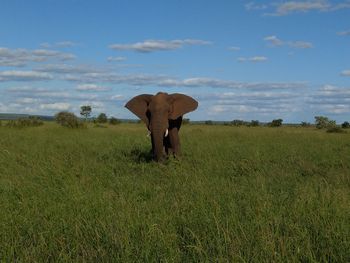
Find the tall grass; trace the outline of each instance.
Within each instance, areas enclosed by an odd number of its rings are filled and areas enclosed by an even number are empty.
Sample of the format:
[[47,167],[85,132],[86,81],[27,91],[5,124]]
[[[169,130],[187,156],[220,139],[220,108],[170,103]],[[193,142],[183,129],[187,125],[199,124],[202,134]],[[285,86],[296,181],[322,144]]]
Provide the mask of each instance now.
[[53,124],[46,124],[41,127],[19,129],[0,127],[0,261],[15,262],[153,262],[157,261],[176,262],[207,261],[246,262],[283,262],[290,261],[317,262],[349,262],[350,240],[350,134],[331,134],[311,129],[293,128],[259,128],[187,125],[181,129],[183,155],[181,160],[170,159],[166,164],[158,164],[150,161],[150,143],[143,125],[137,124],[123,124],[102,129],[94,128],[72,130]]

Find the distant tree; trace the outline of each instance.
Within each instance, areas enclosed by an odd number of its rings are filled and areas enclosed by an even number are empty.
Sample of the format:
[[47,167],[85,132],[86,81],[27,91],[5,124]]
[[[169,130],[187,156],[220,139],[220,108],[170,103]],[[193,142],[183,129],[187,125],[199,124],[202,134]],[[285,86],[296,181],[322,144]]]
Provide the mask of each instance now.
[[329,120],[328,117],[322,116],[315,116],[315,120],[316,128],[320,129],[327,128],[335,127],[336,126],[336,122],[333,120]]
[[206,120],[205,123],[207,125],[213,125],[213,121],[211,120]]
[[271,120],[273,121],[269,123],[269,126],[272,127],[278,127],[282,126],[282,124],[283,120],[281,119],[273,119],[275,120]]
[[83,105],[82,107],[81,105],[81,109],[80,114],[85,117],[85,122],[87,119],[91,114],[92,109],[91,106],[87,105]]
[[350,123],[346,121],[343,123],[342,124],[342,128],[346,129],[349,128],[350,128]]
[[106,114],[104,113],[100,113],[98,116],[96,121],[99,123],[107,123],[108,119]]
[[60,112],[55,115],[55,119],[57,123],[65,127],[74,128],[79,128],[84,126],[83,124],[75,114],[70,112],[65,111],[61,111],[63,112]]
[[186,125],[184,124],[189,124],[190,123],[190,119],[186,118],[185,117],[182,121],[182,124]]
[[109,119],[109,123],[112,125],[116,125],[121,123],[121,121],[114,117],[112,117]]
[[309,127],[312,125],[308,122],[302,121],[304,122],[301,122],[300,126],[301,124],[301,127]]
[[260,125],[259,121],[257,120],[252,120],[249,125],[249,126],[254,127],[256,127]]
[[245,125],[245,122],[242,120],[236,119],[232,121],[231,124],[231,125],[236,126],[241,126]]

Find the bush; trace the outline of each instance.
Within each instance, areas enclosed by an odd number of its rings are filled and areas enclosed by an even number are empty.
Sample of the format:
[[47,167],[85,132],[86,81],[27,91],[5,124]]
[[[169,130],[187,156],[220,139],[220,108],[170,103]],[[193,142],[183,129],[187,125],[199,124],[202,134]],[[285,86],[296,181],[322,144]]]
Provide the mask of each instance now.
[[41,121],[38,117],[32,116],[31,116],[27,118],[20,118],[15,120],[11,120],[7,122],[6,126],[11,127],[21,128],[28,127],[35,127],[40,126],[44,124],[42,120]]
[[96,121],[98,122],[96,123],[107,123],[108,119],[107,120],[107,115],[104,113],[100,113],[99,116],[98,116]]
[[308,122],[301,122],[300,126],[301,124],[301,127],[311,127],[311,124]]
[[328,129],[336,126],[336,122],[334,120],[330,120],[326,117],[322,116],[315,116],[315,121],[316,127],[317,129],[321,129],[328,128]]
[[350,128],[350,123],[346,121],[342,124],[342,128],[346,129],[349,128]]
[[114,125],[120,124],[122,122],[120,120],[114,117],[111,117],[109,120],[109,124]]
[[334,127],[329,127],[327,130],[328,133],[342,133],[346,132],[340,127],[338,126],[332,126]]
[[252,120],[249,125],[249,126],[254,127],[258,127],[260,124],[258,120]]
[[60,112],[55,115],[55,119],[57,123],[65,127],[74,128],[80,128],[84,127],[84,125],[75,114],[70,112],[69,112],[64,111]]
[[190,119],[186,118],[185,117],[182,121],[182,124],[185,125],[190,123]]
[[234,120],[230,123],[234,126],[241,126],[246,125],[246,122],[242,120],[234,119],[236,120]]
[[267,124],[271,127],[278,127],[282,126],[282,124],[283,120],[281,119],[273,119],[275,120],[271,120],[273,121]]
[[211,120],[206,120],[205,123],[205,125],[213,125],[213,121]]

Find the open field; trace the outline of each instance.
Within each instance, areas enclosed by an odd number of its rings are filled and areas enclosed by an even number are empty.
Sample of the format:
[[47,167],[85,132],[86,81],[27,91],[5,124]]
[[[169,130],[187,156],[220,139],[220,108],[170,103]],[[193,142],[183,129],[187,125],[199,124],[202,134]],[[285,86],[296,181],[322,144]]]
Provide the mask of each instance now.
[[180,161],[172,159],[164,165],[149,161],[150,142],[143,124],[123,124],[107,128],[69,129],[60,127],[52,122],[40,127],[20,129],[0,127],[0,262],[46,262],[50,261],[69,262],[159,262],[225,261],[232,262],[317,262],[350,262],[350,134],[331,134],[311,128],[257,128],[220,126],[184,125],[180,133],[184,155]]

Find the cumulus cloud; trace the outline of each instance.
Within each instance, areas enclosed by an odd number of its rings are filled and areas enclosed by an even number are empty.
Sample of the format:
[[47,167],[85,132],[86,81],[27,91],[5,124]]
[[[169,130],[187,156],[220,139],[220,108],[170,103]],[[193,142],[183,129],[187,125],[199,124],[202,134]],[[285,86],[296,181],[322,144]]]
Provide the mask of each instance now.
[[47,64],[39,67],[35,68],[36,71],[46,72],[58,74],[74,74],[93,73],[102,72],[102,70],[97,68],[94,68],[90,66],[86,65],[79,65],[59,64]]
[[268,58],[264,56],[256,56],[248,58],[244,57],[239,57],[237,60],[240,62],[246,62],[246,61],[255,63],[258,62],[264,62],[268,60]]
[[34,62],[44,62],[50,60],[57,60],[62,61],[71,60],[75,58],[74,54],[62,52],[54,50],[42,49],[31,50],[25,49],[11,49],[3,47],[0,47],[0,66],[6,66],[21,67],[25,66],[29,63]]
[[211,44],[211,42],[202,40],[190,39],[186,39],[182,40],[173,40],[169,41],[163,40],[145,40],[144,42],[140,42],[129,44],[113,44],[109,46],[111,49],[118,50],[123,50],[134,51],[144,53],[148,53],[158,51],[166,51],[179,49],[185,46],[196,45],[207,45]]
[[82,85],[78,85],[76,89],[78,91],[107,91],[111,89],[106,87],[95,85],[97,84],[80,84]]
[[343,31],[337,32],[337,35],[342,36],[350,36],[350,30],[346,30],[348,31]]
[[35,98],[23,97],[25,98],[20,98],[16,100],[17,103],[26,104],[33,104],[38,102],[39,100]]
[[274,35],[270,35],[272,36],[266,36],[264,39],[265,41],[269,43],[270,46],[275,47],[284,46],[286,45],[293,48],[302,49],[306,49],[313,48],[313,44],[309,42],[303,41],[284,41],[280,39],[276,36]]
[[347,1],[340,1],[318,0],[300,0],[296,1],[285,1],[278,3],[274,2],[264,5],[260,5],[253,2],[249,3],[245,6],[247,10],[269,10],[265,15],[276,16],[283,16],[291,14],[300,13],[306,13],[314,11],[323,12],[330,12],[350,8],[350,1],[346,0]]
[[341,72],[341,75],[344,76],[349,76],[350,78],[350,70],[345,70]]
[[58,103],[54,103],[40,104],[40,109],[44,110],[57,111],[65,111],[70,109],[71,107],[72,106],[68,103],[64,102],[56,102]]
[[50,74],[41,72],[33,71],[17,71],[14,70],[10,71],[0,71],[0,82],[9,81],[38,81],[49,80],[53,78]]
[[119,57],[121,56],[115,57],[111,56],[107,58],[107,61],[110,62],[122,62],[126,60],[126,57]]
[[240,51],[241,48],[236,46],[232,46],[228,48],[228,50],[233,51]]
[[51,44],[46,42],[39,45],[43,48],[67,48],[77,46],[78,44],[72,41],[59,41],[61,42],[56,42]]
[[308,101],[307,101],[310,106],[320,112],[335,114],[350,113],[350,88],[341,87],[330,85],[326,85],[321,87],[318,91],[311,95]]

